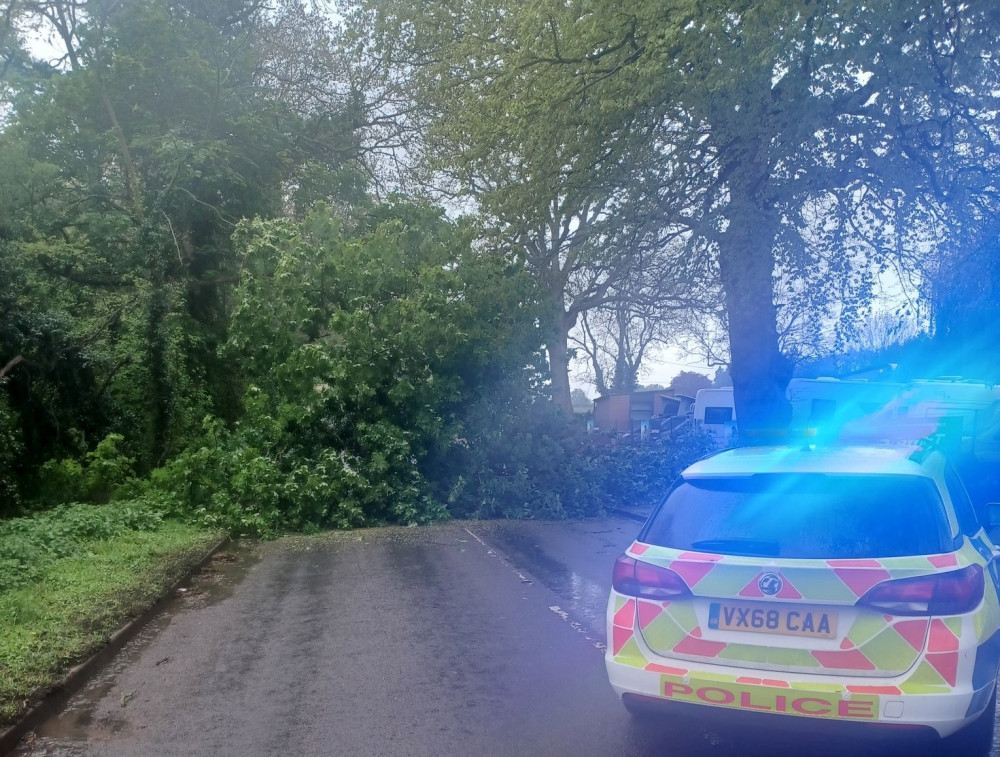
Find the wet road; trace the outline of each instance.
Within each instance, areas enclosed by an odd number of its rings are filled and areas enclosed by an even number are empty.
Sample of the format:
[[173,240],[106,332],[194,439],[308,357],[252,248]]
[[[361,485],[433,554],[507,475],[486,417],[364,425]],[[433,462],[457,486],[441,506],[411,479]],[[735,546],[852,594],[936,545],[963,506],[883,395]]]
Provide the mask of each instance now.
[[462,755],[769,755],[879,754],[899,751],[756,730],[727,730],[688,721],[634,722],[621,707],[607,683],[603,662],[604,612],[611,566],[639,528],[635,522],[616,518],[573,523],[516,522],[452,523],[417,529],[388,529],[288,539],[239,547],[223,555],[56,717],[38,729],[17,755]]

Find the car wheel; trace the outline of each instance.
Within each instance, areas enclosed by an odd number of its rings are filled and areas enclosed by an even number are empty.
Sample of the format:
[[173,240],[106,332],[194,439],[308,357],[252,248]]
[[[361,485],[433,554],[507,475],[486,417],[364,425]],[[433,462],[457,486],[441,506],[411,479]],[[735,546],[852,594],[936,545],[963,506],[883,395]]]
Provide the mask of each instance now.
[[984,711],[978,716],[974,722],[945,740],[946,754],[965,757],[989,757],[993,751],[994,727],[997,710],[997,692],[995,686],[990,702]]

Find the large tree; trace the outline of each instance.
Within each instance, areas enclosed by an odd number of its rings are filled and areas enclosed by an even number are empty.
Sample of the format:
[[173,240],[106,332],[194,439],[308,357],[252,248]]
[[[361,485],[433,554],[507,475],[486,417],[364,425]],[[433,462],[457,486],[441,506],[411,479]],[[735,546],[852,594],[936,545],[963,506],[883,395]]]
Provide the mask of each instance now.
[[[422,17],[403,24],[423,46],[434,83],[446,86],[452,101],[441,100],[444,125],[465,137],[455,164],[464,167],[473,158],[508,169],[509,196],[518,196],[549,160],[549,193],[612,185],[633,203],[613,208],[618,220],[648,229],[657,222],[645,212],[656,205],[661,229],[683,229],[689,242],[685,271],[691,288],[706,280],[719,283],[724,293],[732,377],[742,430],[756,439],[781,430],[789,417],[784,391],[792,366],[780,347],[777,284],[799,282],[799,290],[839,319],[861,313],[881,269],[925,251],[934,226],[924,222],[916,233],[898,224],[926,209],[919,196],[928,182],[914,186],[915,163],[944,144],[969,144],[967,136],[948,130],[949,98],[973,96],[977,82],[996,92],[990,72],[996,13],[987,3],[745,1],[719,0],[697,3],[594,0],[501,6],[470,0],[439,0],[421,5]],[[845,244],[822,256],[803,236],[832,229]],[[965,50],[960,87],[952,84],[955,44]],[[600,263],[610,248],[601,245],[590,263]],[[420,33],[432,24],[437,34]]]
[[[476,213],[495,247],[522,261],[548,295],[548,308],[542,323],[549,365],[552,397],[566,410],[570,410],[569,335],[587,312],[630,312],[629,318],[649,309],[676,310],[701,295],[696,289],[674,286],[686,266],[683,257],[670,266],[664,259],[683,250],[675,241],[687,231],[684,222],[666,222],[685,195],[698,193],[685,156],[697,139],[691,134],[637,123],[655,148],[645,173],[622,165],[604,143],[604,124],[591,121],[592,112],[578,110],[565,96],[574,85],[560,68],[535,59],[539,49],[561,44],[562,29],[547,23],[525,24],[529,9],[471,0],[464,2],[431,2],[417,6],[392,2],[370,2],[370,24],[379,32],[377,48],[392,51],[399,67],[411,76],[424,130],[419,146],[422,166],[435,190],[455,196],[461,207]],[[660,180],[668,173],[676,179],[670,183]]]
[[[91,448],[111,423],[138,445],[143,465],[153,465],[184,445],[208,411],[230,420],[239,413],[239,378],[217,352],[226,337],[229,298],[241,265],[230,238],[242,217],[291,215],[319,199],[345,206],[366,202],[363,158],[378,146],[365,138],[380,105],[355,97],[347,62],[337,56],[333,25],[295,0],[273,5],[254,0],[146,0],[121,4],[85,0],[20,0],[6,4],[2,30],[10,104],[0,146],[8,170],[0,180],[6,251],[26,279],[26,289],[12,319],[40,310],[43,324],[83,355],[94,385],[79,401],[107,400],[105,424],[55,423],[71,450],[49,445],[49,455]],[[23,361],[9,371],[7,387],[13,400],[25,399],[51,369],[31,340],[8,339],[0,363],[22,355]],[[30,47],[28,40],[48,39],[50,48]],[[32,415],[21,413],[26,434]]]
[[15,243],[23,265],[33,271],[33,298],[72,322],[72,339],[85,343],[133,439],[140,443],[147,464],[161,459],[214,403],[227,404],[226,370],[215,359],[215,348],[224,336],[224,290],[233,272],[229,235],[241,217],[279,208],[284,134],[276,125],[280,110],[251,85],[256,62],[247,43],[258,6],[248,2],[229,2],[210,7],[193,1],[186,3],[151,2],[120,4],[53,2],[15,3],[9,20],[53,31],[59,57],[34,86],[22,88],[3,138],[4,149],[25,152],[36,164],[54,167],[40,193],[20,196],[6,211],[24,220]]

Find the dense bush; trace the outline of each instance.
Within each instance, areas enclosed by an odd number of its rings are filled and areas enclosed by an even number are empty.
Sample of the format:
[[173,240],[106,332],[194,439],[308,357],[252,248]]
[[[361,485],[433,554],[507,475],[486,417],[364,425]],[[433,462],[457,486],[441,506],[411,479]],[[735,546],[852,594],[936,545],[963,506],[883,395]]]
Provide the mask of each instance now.
[[[137,464],[123,435],[110,434],[90,452],[46,462],[40,477],[40,502],[48,506],[66,500],[101,503],[122,495],[139,497],[157,510],[242,534],[272,535],[282,531],[345,528],[386,523],[421,523],[447,517],[579,517],[656,496],[684,464],[704,450],[700,439],[608,447],[555,407],[547,397],[538,329],[541,296],[522,266],[498,253],[474,250],[471,230],[425,205],[383,205],[352,221],[352,228],[321,206],[301,222],[260,220],[241,223],[234,240],[243,257],[240,277],[232,298],[227,339],[218,354],[241,389],[242,402],[232,421],[204,413],[200,428],[180,435],[191,440],[140,484],[133,478]],[[173,414],[190,426],[199,404]]]
[[117,503],[113,505],[96,506],[75,504],[59,506],[31,517],[14,518],[0,523],[0,591],[16,588],[38,579],[47,567],[56,560],[76,554],[85,544],[104,539],[129,531],[152,531],[157,529],[164,515],[155,509],[136,503]]
[[713,451],[716,444],[712,436],[701,431],[693,430],[673,437],[654,437],[647,442],[636,444],[623,443],[607,448],[595,465],[602,471],[601,484],[608,507],[624,507],[656,504],[685,467]]
[[134,474],[135,458],[124,453],[120,448],[125,440],[121,434],[109,434],[93,450],[86,453],[82,459],[70,458],[48,461],[42,466],[39,484],[39,499],[44,503],[53,505],[68,501],[106,503],[130,481]]

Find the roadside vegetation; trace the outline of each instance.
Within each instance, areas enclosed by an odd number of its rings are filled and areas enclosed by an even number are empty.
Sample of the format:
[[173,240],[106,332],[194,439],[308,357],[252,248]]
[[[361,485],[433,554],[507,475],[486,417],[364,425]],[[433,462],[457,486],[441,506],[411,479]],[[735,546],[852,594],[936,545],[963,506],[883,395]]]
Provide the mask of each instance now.
[[[0,519],[69,502],[139,501],[166,515],[244,535],[430,521],[450,517],[562,517],[595,514],[630,490],[618,472],[672,469],[677,461],[639,451],[611,453],[573,417],[569,372],[574,365],[602,392],[633,390],[650,355],[664,345],[683,345],[731,369],[741,433],[769,434],[789,413],[783,390],[796,362],[858,348],[863,327],[888,311],[890,344],[926,333],[926,373],[995,375],[1000,287],[995,286],[1000,138],[984,114],[995,113],[1000,71],[993,55],[995,13],[975,4],[855,6],[833,15],[821,4],[689,4],[482,5],[478,0],[366,1],[329,12],[324,3],[178,0],[121,3],[15,0],[0,20],[0,162]],[[904,292],[890,307],[878,301],[884,276]]]
[[62,678],[70,667],[103,646],[114,631],[148,607],[185,570],[202,559],[223,534],[162,518],[160,513],[128,501],[105,506],[79,505],[62,506],[37,516],[11,519],[0,525],[0,617],[3,621],[0,637],[0,727],[7,725]]
[[158,1],[117,7],[14,2],[6,19],[11,44],[38,28],[55,30],[67,56],[53,66],[12,48],[5,81],[10,107],[0,137],[0,155],[9,169],[0,180],[0,272],[8,283],[0,297],[0,518],[32,513],[67,502],[137,501],[168,517],[245,535],[431,521],[449,517],[564,517],[597,514],[628,490],[610,483],[609,450],[552,400],[553,375],[546,354],[551,298],[516,249],[485,234],[474,216],[456,217],[422,194],[385,196],[386,181],[402,187],[402,175],[388,176],[380,139],[409,140],[408,127],[385,118],[388,99],[400,94],[369,58],[373,100],[349,101],[333,90],[350,70],[346,33],[292,1],[274,11],[240,0],[219,5]]

